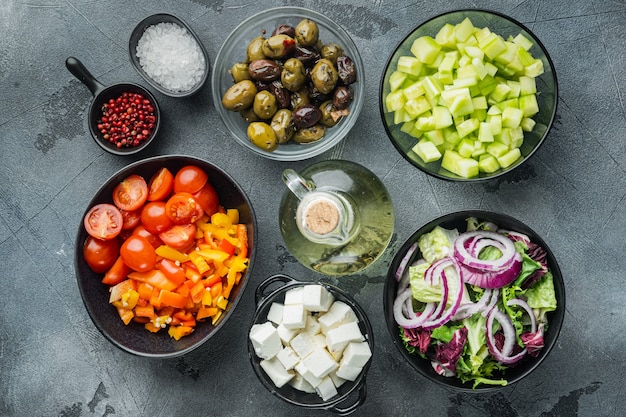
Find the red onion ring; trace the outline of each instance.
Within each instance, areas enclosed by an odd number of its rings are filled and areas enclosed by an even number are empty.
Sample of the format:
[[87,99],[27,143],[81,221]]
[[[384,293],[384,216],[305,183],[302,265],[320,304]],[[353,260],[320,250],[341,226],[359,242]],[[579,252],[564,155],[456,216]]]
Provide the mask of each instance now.
[[401,291],[395,299],[393,305],[394,318],[397,324],[405,328],[410,329],[420,327],[423,322],[427,320],[435,309],[435,303],[427,303],[423,312],[419,315],[413,311],[411,303],[410,313],[405,316],[404,312],[406,301],[412,299],[412,289],[409,287],[402,291]]
[[[518,353],[512,356],[511,355],[516,339],[515,329],[509,317],[504,313],[495,307],[487,316],[486,325],[486,334],[487,346],[490,353],[497,361],[503,364],[509,365],[518,361],[526,355],[527,351],[525,348]],[[498,321],[504,333],[504,344],[501,350],[497,348],[493,328],[494,320]]]
[[524,309],[529,316],[531,321],[531,332],[534,333],[537,331],[537,321],[535,316],[532,310],[526,301],[522,299],[518,298],[514,298],[507,301],[507,306],[516,305]]
[[[427,275],[431,271],[432,279],[439,278],[444,288],[442,298],[436,310],[432,315],[431,318],[422,324],[422,328],[429,330],[439,327],[449,321],[452,316],[456,313],[462,300],[464,285],[458,263],[454,258],[445,258],[434,262],[427,271]],[[457,293],[453,295],[453,300],[451,305],[447,310],[445,308],[448,301],[449,283],[448,279],[453,279],[458,287]],[[454,273],[448,278],[444,269],[452,265]]]
[[404,273],[410,259],[418,247],[418,242],[414,242],[408,249],[401,261],[395,273],[395,277],[396,281],[400,281],[401,278]]

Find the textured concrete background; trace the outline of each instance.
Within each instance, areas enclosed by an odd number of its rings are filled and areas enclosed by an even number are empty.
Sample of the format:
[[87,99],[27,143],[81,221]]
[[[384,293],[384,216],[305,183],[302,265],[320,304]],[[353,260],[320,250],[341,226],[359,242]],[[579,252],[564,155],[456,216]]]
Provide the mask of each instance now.
[[[308,282],[321,278],[297,263],[284,247],[278,226],[278,198],[284,190],[280,174],[287,166],[298,170],[322,159],[343,158],[365,165],[380,177],[391,192],[396,214],[396,229],[390,247],[381,260],[363,273],[330,281],[351,292],[367,312],[374,330],[376,346],[368,378],[368,398],[356,416],[622,416],[626,414],[625,296],[626,244],[626,56],[626,6],[623,0],[433,1],[348,1],[64,0],[0,1],[0,349],[0,416],[193,416],[306,415],[274,397],[258,381],[247,358],[246,331],[254,311],[253,288],[268,276],[281,271]],[[92,94],[65,69],[65,58],[76,55],[104,85],[127,80],[144,84],[128,62],[127,43],[133,26],[147,15],[163,11],[179,15],[195,29],[213,59],[229,31],[243,19],[263,9],[292,3],[320,11],[341,24],[353,37],[366,64],[367,99],[357,125],[343,143],[320,157],[297,163],[279,163],[254,156],[230,139],[210,100],[209,84],[193,99],[171,99],[157,93],[164,115],[160,141],[141,156],[180,153],[202,157],[226,169],[248,192],[257,213],[260,242],[253,276],[241,303],[220,334],[190,354],[171,360],[144,359],[125,353],[106,341],[89,319],[78,292],[73,267],[74,240],[85,207],[102,182],[120,168],[141,157],[121,158],[105,153],[94,144],[85,122]],[[382,313],[382,290],[387,268],[398,247],[422,224],[447,212],[478,208],[498,211],[517,217],[543,236],[559,260],[567,290],[567,312],[559,341],[545,362],[526,379],[495,394],[459,394],[428,382],[403,362],[386,329]],[[515,174],[477,185],[455,184],[430,178],[411,166],[392,148],[380,122],[377,93],[382,70],[392,48],[417,24],[446,10],[481,6],[510,15],[530,27],[545,44],[555,64],[559,83],[558,116],[549,137],[538,153]],[[311,416],[329,415],[324,412],[309,412]]]

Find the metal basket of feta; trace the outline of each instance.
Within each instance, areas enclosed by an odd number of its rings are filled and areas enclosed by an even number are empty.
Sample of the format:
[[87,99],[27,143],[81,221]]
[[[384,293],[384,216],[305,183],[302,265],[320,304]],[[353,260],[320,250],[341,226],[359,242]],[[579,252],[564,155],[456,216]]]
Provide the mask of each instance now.
[[362,308],[342,290],[326,283],[300,282],[286,275],[277,274],[268,278],[257,287],[255,295],[256,311],[249,332],[248,343],[249,355],[253,368],[259,379],[272,394],[287,402],[304,408],[329,410],[340,415],[352,414],[366,399],[366,375],[370,365],[374,347],[373,333],[370,322]]

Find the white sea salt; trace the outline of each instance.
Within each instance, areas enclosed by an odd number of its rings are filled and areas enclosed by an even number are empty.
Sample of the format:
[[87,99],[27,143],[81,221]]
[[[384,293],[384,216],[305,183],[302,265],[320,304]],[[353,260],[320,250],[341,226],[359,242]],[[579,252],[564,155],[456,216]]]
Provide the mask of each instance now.
[[140,65],[149,77],[168,90],[175,92],[182,92],[189,91],[199,83],[205,72],[205,58],[198,43],[192,34],[178,24],[166,22],[147,27],[137,45],[136,52]]

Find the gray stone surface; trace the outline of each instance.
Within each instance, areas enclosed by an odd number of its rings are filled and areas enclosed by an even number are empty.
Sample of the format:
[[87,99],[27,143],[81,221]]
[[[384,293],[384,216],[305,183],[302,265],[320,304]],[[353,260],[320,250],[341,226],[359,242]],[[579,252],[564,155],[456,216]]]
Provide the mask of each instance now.
[[[374,266],[357,275],[328,280],[350,291],[367,312],[375,333],[374,360],[367,379],[368,397],[356,416],[623,416],[626,381],[626,324],[624,280],[626,265],[626,105],[626,6],[623,1],[577,0],[484,1],[477,5],[510,15],[530,27],[540,37],[554,60],[559,83],[558,116],[546,143],[518,173],[477,185],[455,184],[427,177],[403,159],[386,138],[378,111],[378,87],[384,63],[392,49],[410,29],[430,17],[450,9],[476,6],[476,2],[374,1],[282,1],[248,2],[191,0],[151,1],[2,0],[0,7],[0,283],[0,416],[170,416],[331,415],[326,412],[306,412],[274,398],[257,380],[247,357],[246,332],[254,312],[254,287],[268,276],[281,271],[306,282],[321,278],[297,263],[284,247],[278,226],[279,197],[285,189],[279,177],[286,166],[298,170],[322,159],[343,158],[365,165],[381,178],[392,194],[396,215],[396,229],[389,249]],[[219,334],[195,351],[177,359],[157,360],[132,356],[114,347],[94,327],[80,299],[73,268],[74,239],[83,211],[100,184],[117,170],[141,157],[119,158],[103,152],[92,141],[85,121],[92,94],[64,68],[67,56],[77,56],[103,84],[125,81],[142,82],[128,60],[127,42],[134,25],[147,15],[165,10],[183,18],[195,29],[213,59],[228,32],[243,19],[267,7],[294,4],[316,9],[338,22],[352,35],[366,64],[367,95],[359,122],[343,143],[325,154],[304,162],[279,163],[253,155],[231,140],[211,101],[208,85],[192,99],[171,99],[158,94],[164,116],[160,142],[140,156],[180,153],[201,157],[227,169],[248,193],[256,209],[260,239],[254,273],[240,305]],[[559,341],[545,362],[525,380],[492,394],[460,394],[430,383],[404,363],[388,334],[382,314],[382,291],[388,264],[404,240],[423,223],[448,212],[476,207],[513,215],[540,233],[555,253],[564,274],[567,294],[567,312]]]

